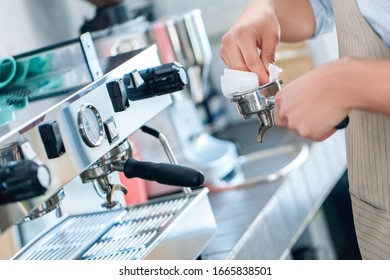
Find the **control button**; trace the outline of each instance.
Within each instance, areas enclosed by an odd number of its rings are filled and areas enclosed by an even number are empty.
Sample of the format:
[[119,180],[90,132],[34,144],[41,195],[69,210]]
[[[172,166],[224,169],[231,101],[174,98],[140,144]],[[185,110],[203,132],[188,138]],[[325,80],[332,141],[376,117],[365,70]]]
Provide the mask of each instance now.
[[112,104],[115,112],[120,112],[125,110],[130,106],[129,102],[123,81],[122,79],[119,79],[108,82],[106,85]]
[[65,153],[65,146],[64,148],[62,137],[59,128],[58,124],[55,120],[50,122],[46,123],[39,126],[39,130],[46,152],[47,156],[49,159],[61,157],[60,156]]
[[114,142],[119,136],[119,132],[117,128],[113,117],[110,117],[104,124],[104,126],[107,137],[110,144]]

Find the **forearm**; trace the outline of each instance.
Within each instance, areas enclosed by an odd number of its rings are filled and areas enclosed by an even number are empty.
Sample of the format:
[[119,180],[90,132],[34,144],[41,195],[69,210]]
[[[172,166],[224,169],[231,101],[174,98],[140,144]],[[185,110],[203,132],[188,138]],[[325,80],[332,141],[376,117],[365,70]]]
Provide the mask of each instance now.
[[346,85],[342,85],[349,91],[346,90],[346,98],[342,99],[346,107],[359,109],[375,112],[390,116],[390,60],[368,60],[347,58],[342,60],[344,62],[347,73],[345,81]]
[[371,60],[346,57],[320,66],[306,73],[282,88],[275,97],[275,106],[274,117],[276,125],[285,126],[297,134],[309,139],[321,142],[335,132],[335,127],[354,109],[358,109],[377,113],[390,117],[390,72],[390,60]]
[[280,26],[281,30],[281,41],[286,42],[299,42],[310,38],[313,36],[315,29],[315,20],[313,11],[309,0],[254,0],[257,1],[264,1],[268,2],[273,8],[279,21]]

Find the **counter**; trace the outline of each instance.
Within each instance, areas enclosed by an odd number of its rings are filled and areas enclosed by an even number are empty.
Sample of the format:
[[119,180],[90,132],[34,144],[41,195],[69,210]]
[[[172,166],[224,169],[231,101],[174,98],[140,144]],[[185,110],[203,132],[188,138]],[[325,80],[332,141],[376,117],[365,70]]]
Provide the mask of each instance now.
[[[264,145],[263,149],[268,149],[267,145],[280,145],[290,143],[307,142],[309,152],[306,160],[286,175],[273,181],[261,182],[250,187],[240,188],[209,193],[209,197],[218,227],[217,232],[202,253],[201,258],[207,260],[236,259],[285,259],[301,234],[313,218],[332,189],[346,170],[346,156],[344,131],[339,131],[323,142],[309,142],[296,136],[289,132],[284,131],[280,134],[279,128],[272,128],[274,135],[266,135],[263,144],[251,143],[241,143],[242,149],[252,149]],[[233,134],[225,133],[226,139],[233,138],[233,135],[243,135],[245,140],[255,138],[255,129],[247,127],[247,132],[240,131]],[[254,122],[249,126],[257,126]],[[263,168],[260,164],[257,168]]]

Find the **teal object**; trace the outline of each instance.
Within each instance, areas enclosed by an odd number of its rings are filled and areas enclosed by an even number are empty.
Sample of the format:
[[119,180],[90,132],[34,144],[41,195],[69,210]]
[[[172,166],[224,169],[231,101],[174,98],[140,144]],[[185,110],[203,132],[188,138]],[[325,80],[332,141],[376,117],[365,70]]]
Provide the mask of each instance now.
[[0,89],[5,87],[6,86],[12,81],[15,76],[16,72],[17,64],[14,58],[12,57],[4,57],[0,59]]
[[53,71],[51,63],[52,63],[52,55],[50,54],[44,54],[42,55],[36,56],[31,58],[27,60],[29,64],[28,69],[26,75],[29,77],[34,77],[49,73]]
[[0,107],[0,126],[3,125],[7,124],[15,119],[16,115],[15,112],[26,107],[28,103],[28,101],[27,97],[22,98],[20,101],[9,105],[5,105],[1,104]]
[[21,61],[17,61],[12,57],[5,57],[0,59],[0,89],[4,88],[5,87],[11,83],[15,83],[26,79],[29,72],[29,68],[30,62],[29,60]]

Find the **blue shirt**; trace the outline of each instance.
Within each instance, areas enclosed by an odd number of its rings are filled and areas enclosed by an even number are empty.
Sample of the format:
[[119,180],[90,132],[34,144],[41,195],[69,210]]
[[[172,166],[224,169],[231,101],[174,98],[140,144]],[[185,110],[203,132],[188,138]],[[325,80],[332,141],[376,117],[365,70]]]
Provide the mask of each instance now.
[[[371,27],[385,43],[387,45],[390,47],[390,0],[356,0],[361,13]],[[316,21],[315,35],[332,31],[334,26],[333,12],[331,0],[310,0],[314,13]]]

